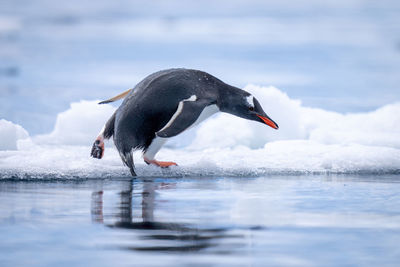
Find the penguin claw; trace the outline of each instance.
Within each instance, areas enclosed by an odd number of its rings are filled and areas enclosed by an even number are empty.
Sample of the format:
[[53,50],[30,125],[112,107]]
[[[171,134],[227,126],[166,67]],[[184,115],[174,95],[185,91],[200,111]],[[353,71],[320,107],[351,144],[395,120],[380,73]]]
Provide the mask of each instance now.
[[155,165],[162,168],[167,168],[171,166],[177,166],[177,163],[174,162],[164,161],[150,160],[146,158],[144,160],[148,165],[152,164],[150,165]]
[[91,156],[94,158],[102,159],[104,152],[104,142],[98,139],[93,143],[93,144],[91,152]]

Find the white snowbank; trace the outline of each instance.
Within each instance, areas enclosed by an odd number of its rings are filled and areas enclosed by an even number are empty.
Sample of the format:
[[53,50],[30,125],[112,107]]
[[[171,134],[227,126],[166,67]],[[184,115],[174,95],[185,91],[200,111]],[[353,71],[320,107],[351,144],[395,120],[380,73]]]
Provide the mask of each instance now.
[[0,119],[0,151],[3,150],[17,150],[18,147],[17,144],[19,140],[29,138],[29,135],[27,131],[22,127],[9,121],[2,119]]
[[[308,132],[309,139],[327,144],[349,144],[354,143],[375,146],[383,146],[400,148],[400,103],[394,103],[380,108],[372,112],[351,114],[344,115],[337,113],[324,111],[319,109],[303,108],[302,113],[303,124],[311,126]],[[315,123],[317,121],[320,123]]]
[[387,105],[373,112],[352,114],[342,114],[314,108],[303,107],[300,101],[291,99],[283,92],[273,87],[262,87],[250,85],[244,89],[253,94],[261,103],[265,111],[280,127],[278,131],[273,130],[265,125],[255,122],[241,119],[228,114],[221,114],[203,123],[197,132],[196,138],[192,144],[191,148],[201,148],[214,146],[223,147],[234,147],[238,145],[243,145],[252,148],[261,148],[268,142],[279,140],[288,140],[299,139],[316,141],[323,144],[357,144],[375,146],[383,146],[400,148],[400,103]]
[[105,123],[115,110],[114,106],[108,105],[98,105],[99,101],[82,101],[75,103],[71,103],[70,108],[67,110],[58,114],[57,117],[54,129],[50,134],[40,135],[34,138],[34,142],[41,144],[75,145],[90,145],[95,139]]
[[[175,160],[180,166],[163,169],[143,164],[140,152],[135,154],[137,173],[144,176],[254,176],[275,173],[400,173],[400,103],[389,104],[372,112],[352,114],[342,114],[314,108],[303,107],[300,101],[291,99],[284,93],[273,87],[262,87],[250,85],[244,89],[250,92],[259,100],[267,114],[281,126],[278,131],[260,123],[246,120],[222,113],[211,118],[199,126],[171,140],[169,147],[162,149],[157,157],[161,160]],[[107,120],[116,109],[110,105],[98,105],[96,101],[82,101],[78,103],[72,103],[70,109],[59,114],[54,129],[50,134],[33,137],[33,143],[27,139],[18,142],[19,151],[0,151],[0,177],[106,177],[129,176],[128,169],[123,165],[115,148],[107,148],[103,160],[89,158],[90,147],[94,139]],[[0,120],[0,125],[12,125],[13,132],[2,126],[0,133],[3,140],[9,140],[7,149],[17,149],[16,140],[29,136],[22,127]]]

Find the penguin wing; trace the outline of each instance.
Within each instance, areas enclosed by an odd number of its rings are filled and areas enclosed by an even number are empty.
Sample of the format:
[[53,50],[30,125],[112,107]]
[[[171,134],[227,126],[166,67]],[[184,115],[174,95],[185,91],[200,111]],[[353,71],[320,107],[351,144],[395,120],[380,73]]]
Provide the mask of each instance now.
[[192,96],[191,98],[184,100],[180,101],[177,110],[171,118],[169,122],[159,131],[156,134],[157,136],[165,138],[176,136],[193,125],[199,117],[202,112],[204,108],[211,104],[210,100],[202,99],[196,100],[196,96]]

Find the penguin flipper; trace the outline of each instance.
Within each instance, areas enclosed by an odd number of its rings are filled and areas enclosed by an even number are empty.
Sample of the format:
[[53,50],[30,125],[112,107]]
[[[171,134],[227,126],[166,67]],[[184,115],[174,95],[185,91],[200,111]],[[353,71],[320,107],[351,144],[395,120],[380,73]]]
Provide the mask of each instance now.
[[168,123],[159,131],[155,134],[159,137],[167,138],[175,136],[179,134],[187,129],[194,124],[206,106],[211,105],[210,101],[204,99],[196,100],[186,99],[188,100],[182,100],[179,104],[177,110]]

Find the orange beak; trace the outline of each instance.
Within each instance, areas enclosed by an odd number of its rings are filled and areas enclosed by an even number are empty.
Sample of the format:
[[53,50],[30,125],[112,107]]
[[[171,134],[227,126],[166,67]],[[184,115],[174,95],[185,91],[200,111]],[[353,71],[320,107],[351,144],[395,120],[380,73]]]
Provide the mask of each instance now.
[[279,128],[277,124],[270,119],[266,117],[260,116],[262,115],[257,115],[264,123],[271,127],[275,129],[278,129]]

